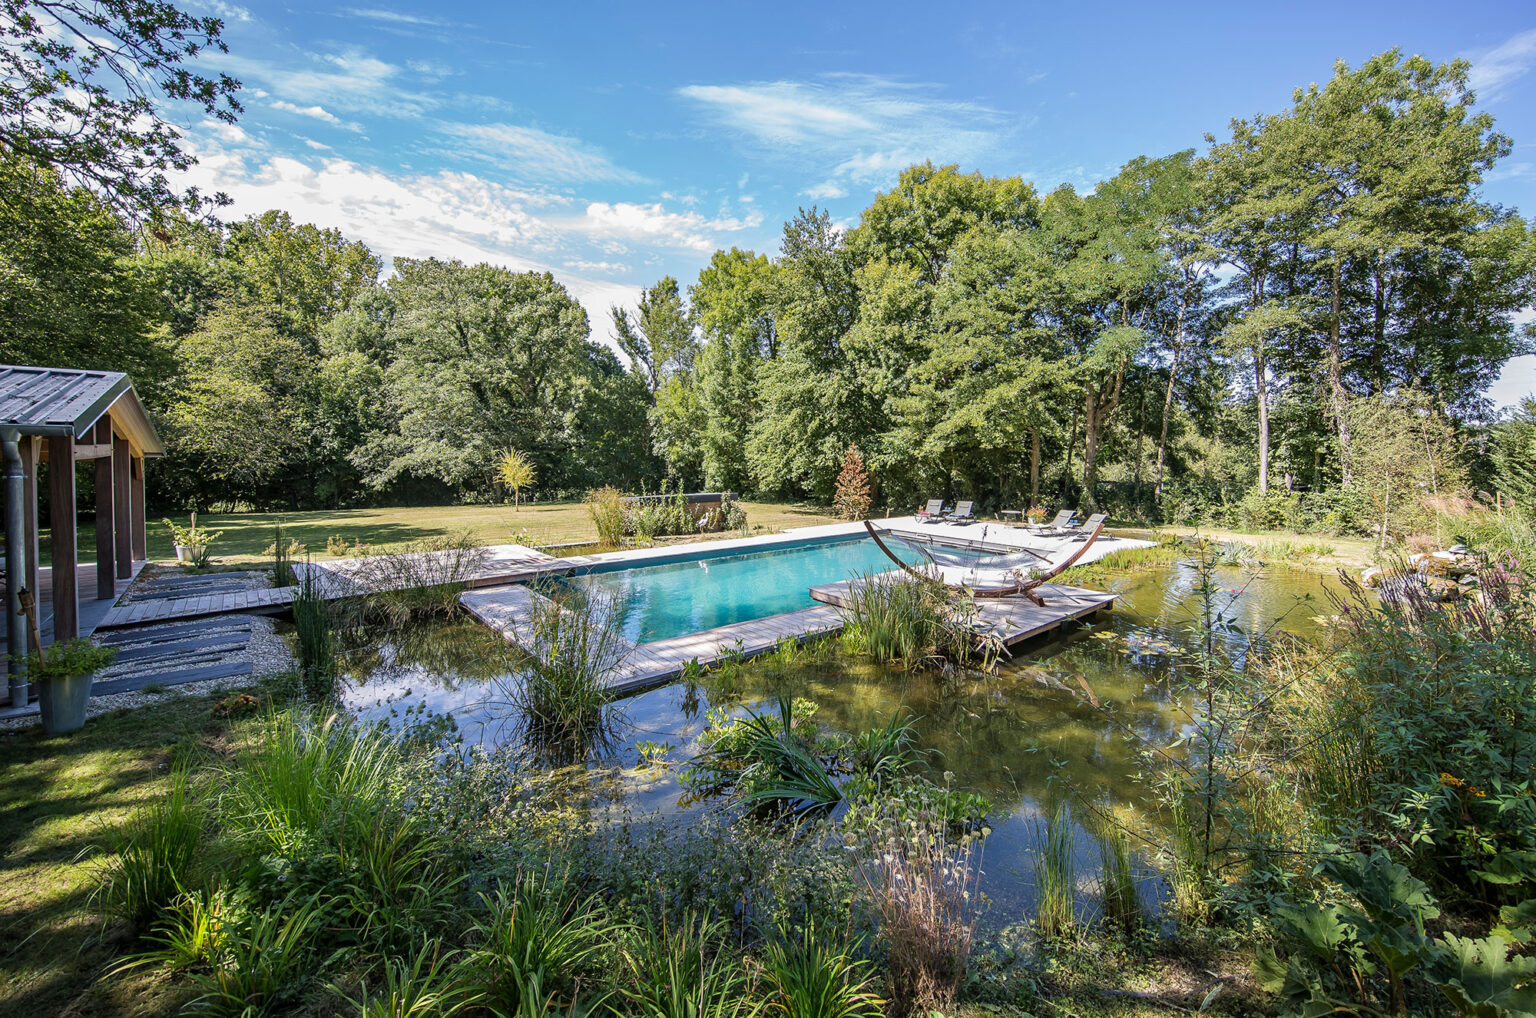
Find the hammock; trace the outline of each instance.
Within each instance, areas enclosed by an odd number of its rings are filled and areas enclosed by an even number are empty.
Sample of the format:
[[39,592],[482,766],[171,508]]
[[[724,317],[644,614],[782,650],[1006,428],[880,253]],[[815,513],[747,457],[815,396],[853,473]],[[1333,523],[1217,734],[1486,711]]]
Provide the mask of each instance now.
[[[951,589],[965,589],[977,598],[996,598],[1021,595],[1043,608],[1045,601],[1034,590],[1078,561],[1099,536],[1103,528],[1102,522],[1096,525],[1085,541],[1064,559],[1053,564],[1047,556],[1025,549],[992,555],[983,565],[974,554],[965,554],[966,549],[940,545],[924,538],[916,538],[887,531],[887,536],[915,551],[925,559],[931,572],[921,571],[895,555],[871,522],[865,521],[865,528],[876,544],[899,568],[922,581],[939,583]],[[979,582],[950,582],[947,576],[957,571],[969,574],[979,581],[982,568],[1000,578],[995,584],[984,585]],[[1034,575],[1042,567],[1045,572]]]

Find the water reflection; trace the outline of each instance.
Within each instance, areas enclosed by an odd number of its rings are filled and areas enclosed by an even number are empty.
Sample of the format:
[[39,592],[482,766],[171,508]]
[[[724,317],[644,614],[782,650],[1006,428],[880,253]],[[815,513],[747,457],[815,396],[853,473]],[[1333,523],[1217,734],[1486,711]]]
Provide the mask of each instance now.
[[[828,729],[850,733],[881,723],[903,706],[918,716],[919,746],[938,751],[936,769],[953,773],[955,787],[985,795],[994,802],[993,833],[987,840],[982,889],[994,902],[989,922],[1011,922],[1031,913],[1033,879],[1031,862],[1040,834],[1039,817],[1057,797],[1069,796],[1079,814],[1086,799],[1112,807],[1134,807],[1143,800],[1136,749],[1085,696],[1086,689],[1124,725],[1155,745],[1173,741],[1185,719],[1177,699],[1182,671],[1193,666],[1198,574],[1183,566],[1126,577],[1109,585],[1121,596],[1115,610],[1069,635],[1017,650],[1014,659],[996,675],[949,679],[888,669],[838,655],[815,655],[788,665],[769,660],[742,669],[726,689],[710,677],[698,685],[678,682],[624,701],[622,723],[613,744],[574,773],[573,795],[584,782],[596,813],[620,805],[686,818],[705,806],[687,801],[675,768],[698,752],[705,710],[722,705],[768,711],[778,696],[803,696],[819,704],[818,722]],[[424,709],[452,716],[465,745],[504,746],[516,733],[504,684],[518,682],[518,661],[501,640],[476,622],[460,621],[417,629],[381,645],[354,648],[347,653],[344,701],[361,716],[399,722]],[[1256,573],[1232,566],[1217,571],[1225,620],[1218,642],[1233,660],[1241,663],[1252,645],[1282,631],[1306,638],[1316,633],[1322,583],[1316,576],[1279,570]],[[1073,832],[1081,886],[1091,886],[1100,854],[1082,815]],[[1142,884],[1145,898],[1159,893],[1155,880]]]

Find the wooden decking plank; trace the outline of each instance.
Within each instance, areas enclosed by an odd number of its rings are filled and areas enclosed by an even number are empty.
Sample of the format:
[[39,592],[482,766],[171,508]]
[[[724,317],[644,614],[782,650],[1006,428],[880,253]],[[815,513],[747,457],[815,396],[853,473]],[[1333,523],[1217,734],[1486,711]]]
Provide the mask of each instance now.
[[96,641],[108,646],[125,646],[143,643],[154,643],[187,638],[219,631],[250,632],[251,624],[248,620],[240,619],[223,622],[216,620],[138,630],[126,629],[103,634]]
[[207,637],[200,639],[166,643],[157,643],[142,647],[135,647],[119,651],[114,661],[115,665],[175,656],[200,651],[208,651],[215,648],[227,650],[245,647],[249,641],[249,634]]

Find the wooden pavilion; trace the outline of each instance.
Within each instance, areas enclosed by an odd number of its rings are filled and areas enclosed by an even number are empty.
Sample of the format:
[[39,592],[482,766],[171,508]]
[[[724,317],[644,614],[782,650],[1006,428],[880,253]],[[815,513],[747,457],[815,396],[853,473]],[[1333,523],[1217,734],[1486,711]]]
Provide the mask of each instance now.
[[[43,642],[73,638],[95,627],[82,624],[82,600],[108,607],[116,600],[119,582],[131,579],[147,555],[145,459],[165,455],[165,449],[128,376],[120,372],[0,365],[0,449],[4,462],[6,633],[10,704],[25,707],[29,694],[24,657],[15,650],[35,645],[20,603],[23,588],[36,598]],[[96,528],[94,568],[82,568],[77,551],[76,463],[93,463]],[[38,475],[43,463],[47,463],[51,563],[45,571],[39,561]],[[80,591],[82,577],[93,581],[92,590]]]

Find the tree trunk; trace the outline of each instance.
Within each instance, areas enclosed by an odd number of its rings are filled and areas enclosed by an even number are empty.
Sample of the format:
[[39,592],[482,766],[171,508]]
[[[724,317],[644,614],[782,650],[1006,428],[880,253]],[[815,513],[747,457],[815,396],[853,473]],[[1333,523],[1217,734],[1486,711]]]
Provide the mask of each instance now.
[[1039,480],[1041,451],[1040,430],[1036,428],[1031,430],[1030,485],[1030,502],[1026,509],[1033,508],[1039,502]]
[[1062,497],[1066,498],[1069,493],[1069,489],[1072,476],[1072,458],[1077,438],[1078,422],[1078,409],[1074,406],[1068,441],[1066,447],[1066,455],[1065,468],[1062,477]]
[[1090,513],[1098,511],[1095,488],[1100,406],[1097,388],[1087,387],[1084,404],[1084,428],[1083,489],[1084,506]]
[[1133,476],[1134,489],[1139,502],[1141,492],[1143,459],[1142,455],[1145,432],[1145,404],[1146,388],[1144,383],[1141,387],[1138,414],[1137,435],[1134,458],[1135,464]]
[[1341,261],[1336,257],[1333,264],[1332,279],[1331,312],[1328,353],[1328,374],[1332,405],[1340,445],[1343,479],[1347,484],[1350,474],[1350,449],[1351,437],[1347,417],[1346,396],[1342,376],[1341,309]]
[[1254,347],[1254,358],[1258,421],[1258,487],[1261,494],[1267,494],[1268,484],[1269,449],[1269,420],[1264,352],[1261,347]]

